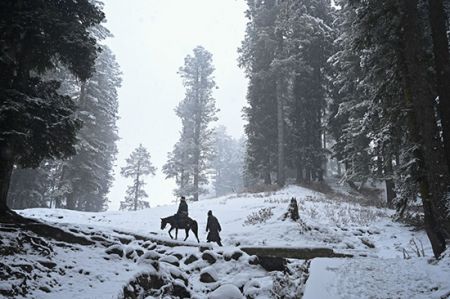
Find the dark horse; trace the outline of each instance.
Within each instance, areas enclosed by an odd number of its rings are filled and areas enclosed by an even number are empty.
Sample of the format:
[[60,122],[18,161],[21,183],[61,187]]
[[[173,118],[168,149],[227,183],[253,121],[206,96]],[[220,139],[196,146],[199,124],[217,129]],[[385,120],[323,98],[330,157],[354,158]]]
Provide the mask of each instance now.
[[171,224],[171,227],[168,232],[169,232],[169,236],[173,239],[173,235],[172,237],[171,232],[175,227],[175,240],[177,239],[178,231],[178,229],[185,229],[185,234],[186,236],[184,240],[185,242],[189,235],[189,230],[192,230],[198,242],[200,242],[198,236],[198,225],[196,221],[188,217],[183,221],[178,222],[176,218],[178,216],[174,215],[165,218],[161,218],[161,229],[164,230],[167,224]]

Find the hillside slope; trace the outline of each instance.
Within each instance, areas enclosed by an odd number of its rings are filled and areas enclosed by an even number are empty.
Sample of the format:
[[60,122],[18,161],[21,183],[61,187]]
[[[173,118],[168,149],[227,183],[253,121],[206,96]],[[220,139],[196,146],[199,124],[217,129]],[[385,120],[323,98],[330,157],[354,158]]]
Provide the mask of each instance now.
[[[432,253],[425,234],[391,220],[392,210],[364,206],[344,200],[340,197],[330,198],[321,193],[295,186],[289,186],[277,192],[231,195],[189,204],[190,216],[198,221],[201,241],[205,240],[206,213],[211,209],[219,220],[223,229],[221,234],[225,247],[219,248],[216,244],[209,252],[217,262],[210,264],[196,246],[192,235],[183,246],[172,248],[146,243],[125,234],[133,233],[162,240],[170,240],[166,231],[160,230],[160,218],[171,215],[177,210],[175,204],[133,212],[84,213],[64,210],[30,209],[19,212],[24,216],[40,219],[66,229],[88,235],[100,236],[110,242],[105,248],[83,247],[77,246],[78,250],[56,249],[53,255],[56,264],[64,265],[70,262],[75,270],[66,270],[72,274],[58,279],[59,285],[47,293],[36,286],[38,298],[65,298],[77,294],[77,298],[111,298],[112,294],[126,298],[123,288],[144,273],[153,272],[164,277],[162,284],[174,289],[175,285],[183,285],[193,298],[208,298],[219,286],[235,285],[247,298],[281,298],[274,295],[284,293],[285,298],[299,298],[305,292],[304,298],[359,298],[444,298],[450,293],[450,263],[448,257],[438,262],[432,260]],[[313,259],[311,264],[295,259],[288,266],[290,273],[268,272],[261,267],[252,263],[253,258],[240,251],[238,246],[303,247],[329,247],[340,253],[352,254],[354,258],[338,259]],[[301,222],[282,221],[291,197],[295,197],[299,203]],[[206,271],[217,281],[206,283],[199,282]],[[119,254],[104,253],[115,249],[132,258],[121,258]],[[157,266],[147,262],[150,256],[159,261]],[[185,264],[191,255],[199,261]],[[229,259],[236,252],[240,252],[238,259]],[[23,259],[30,261],[29,255],[24,254]],[[102,277],[92,282],[91,277]],[[184,239],[183,230],[178,237]],[[0,289],[10,286],[3,283]],[[150,297],[151,292],[142,292]],[[123,238],[131,238],[123,243]]]
[[[359,253],[383,257],[403,257],[403,249],[410,250],[410,241],[422,242],[427,256],[431,256],[431,250],[424,232],[417,232],[411,228],[391,220],[392,210],[372,207],[365,207],[358,204],[332,199],[321,193],[297,186],[290,186],[277,192],[232,195],[197,202],[189,203],[189,215],[199,223],[200,239],[205,241],[206,237],[205,231],[208,210],[212,210],[222,225],[221,235],[225,245],[316,246],[325,246],[357,255]],[[121,212],[88,213],[64,210],[34,209],[20,211],[23,216],[41,219],[56,223],[69,223],[88,226],[102,227],[106,229],[118,229],[145,235],[149,234],[163,238],[169,238],[167,231],[160,230],[160,218],[172,215],[178,210],[175,204],[137,211]],[[281,220],[286,211],[291,197],[298,199],[301,223]],[[376,245],[374,249],[368,251],[368,246],[361,241],[365,240]],[[256,216],[262,209],[267,218]],[[184,231],[179,231],[179,239],[184,239]],[[195,241],[192,235],[187,241]]]

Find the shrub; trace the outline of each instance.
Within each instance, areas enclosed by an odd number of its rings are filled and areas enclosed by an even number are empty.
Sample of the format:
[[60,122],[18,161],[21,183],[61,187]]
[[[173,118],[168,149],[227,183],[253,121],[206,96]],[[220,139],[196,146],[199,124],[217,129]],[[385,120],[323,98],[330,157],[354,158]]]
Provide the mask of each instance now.
[[246,225],[254,225],[260,223],[264,223],[273,216],[273,212],[271,211],[275,208],[273,207],[269,207],[267,208],[263,208],[247,216],[247,218],[244,223]]

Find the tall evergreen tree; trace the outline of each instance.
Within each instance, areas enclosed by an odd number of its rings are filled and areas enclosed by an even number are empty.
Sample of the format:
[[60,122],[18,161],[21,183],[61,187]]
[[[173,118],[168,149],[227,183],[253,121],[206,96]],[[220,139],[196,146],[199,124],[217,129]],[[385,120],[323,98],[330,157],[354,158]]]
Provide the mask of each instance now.
[[281,32],[286,45],[284,60],[291,66],[289,75],[292,87],[292,91],[287,104],[289,111],[287,118],[289,125],[289,154],[291,167],[296,170],[296,182],[315,180],[322,180],[324,175],[324,166],[326,151],[324,147],[325,130],[324,122],[326,101],[329,96],[328,87],[327,60],[331,54],[333,35],[330,1],[324,0],[296,0],[283,2],[282,14],[279,15],[277,30]]
[[215,101],[212,95],[212,90],[216,86],[212,75],[214,68],[212,65],[212,54],[199,45],[193,50],[194,54],[186,56],[184,65],[180,68],[179,72],[186,90],[184,100],[180,102],[176,109],[177,116],[181,118],[182,128],[180,139],[169,156],[169,160],[163,168],[163,172],[166,174],[167,178],[175,178],[179,188],[175,192],[176,194],[191,197],[196,201],[201,193],[205,191],[200,187],[208,182],[207,173],[211,166],[213,150],[213,136],[214,130],[210,127],[210,123],[217,120],[216,113]]
[[429,10],[429,16],[432,40],[432,46],[434,57],[434,66],[435,70],[437,94],[439,98],[439,102],[438,106],[440,115],[440,119],[442,127],[442,132],[444,144],[444,148],[447,161],[447,166],[450,170],[450,82],[450,58],[449,39],[447,33],[449,30],[448,24],[450,15],[447,16],[446,13],[443,0],[428,0]]
[[[278,42],[275,33],[275,24],[279,8],[276,0],[263,1],[259,0],[248,0],[247,18],[248,20],[245,38],[239,51],[240,55],[239,64],[244,69],[249,80],[247,95],[247,106],[243,109],[246,120],[245,131],[247,137],[245,173],[257,180],[261,180],[266,184],[273,184],[273,173],[277,171],[278,166],[282,167],[283,162],[278,160],[278,145],[284,141],[278,139],[278,131],[282,129],[282,123],[278,124],[277,115],[278,110],[282,116],[282,109],[281,98],[277,103],[277,82],[274,70],[280,69],[271,67],[278,47]],[[282,92],[278,89],[278,95],[282,97]]]
[[119,67],[111,50],[107,46],[102,46],[102,51],[96,61],[95,70],[92,78],[82,83],[79,90],[77,114],[84,124],[78,135],[77,154],[63,164],[61,177],[69,191],[67,195],[66,208],[87,211],[101,211],[107,209],[107,195],[113,180],[113,168],[117,150],[116,142],[118,139],[116,123],[118,116],[118,97],[117,90],[120,86],[121,82]]
[[7,197],[13,165],[37,167],[44,158],[54,159],[63,158],[74,154],[75,135],[80,123],[74,117],[75,106],[73,100],[59,93],[60,82],[56,80],[44,81],[42,74],[55,68],[56,62],[64,65],[76,76],[83,81],[91,77],[94,67],[94,63],[98,50],[95,39],[90,35],[89,28],[100,23],[105,17],[98,6],[86,0],[76,1],[2,1],[0,5],[0,114],[0,214],[7,211]]
[[185,196],[189,194],[193,194],[193,185],[190,180],[192,179],[189,160],[189,155],[185,145],[189,144],[186,142],[187,136],[183,133],[181,133],[180,139],[174,146],[172,152],[168,153],[168,160],[164,166],[162,170],[166,177],[167,178],[174,178],[177,186],[173,193],[178,197]]
[[[13,173],[13,179],[15,183],[11,185],[11,192],[15,195],[15,199],[9,199],[10,202],[21,202],[22,208],[28,207],[26,193],[41,190],[49,199],[48,203],[52,202],[55,207],[91,211],[101,211],[107,209],[107,195],[113,179],[113,165],[117,151],[116,142],[118,138],[116,124],[118,109],[118,97],[117,90],[120,85],[120,72],[114,56],[108,47],[102,45],[102,51],[96,60],[95,71],[92,77],[85,82],[80,82],[63,67],[46,75],[47,80],[61,78],[64,82],[58,92],[76,99],[77,108],[75,114],[82,122],[82,129],[77,133],[76,154],[69,159],[65,160],[52,161],[46,160],[38,168],[24,172],[17,168]],[[35,186],[30,182],[37,182],[32,176],[47,177],[47,185]],[[108,33],[104,28],[97,26],[98,31]],[[33,199],[29,196],[30,202],[29,207],[34,206]],[[21,198],[17,198],[21,195],[25,195]],[[18,188],[29,188],[24,190]]]
[[402,29],[401,44],[403,52],[403,75],[406,106],[412,110],[412,114],[410,128],[414,141],[421,146],[417,149],[416,154],[420,164],[419,184],[423,204],[425,220],[425,228],[432,245],[434,253],[437,257],[445,250],[446,244],[450,242],[450,203],[449,192],[450,176],[446,161],[445,151],[438,135],[438,130],[434,105],[434,99],[427,84],[427,67],[423,59],[425,51],[421,33],[418,0],[411,1],[403,0],[400,3],[403,14],[401,19]]
[[370,141],[367,135],[367,129],[361,120],[364,116],[369,106],[365,89],[361,85],[362,78],[361,59],[360,55],[353,48],[354,40],[357,33],[352,25],[356,17],[356,13],[346,1],[342,3],[340,1],[341,8],[337,14],[337,18],[335,22],[336,27],[341,29],[338,34],[334,47],[336,52],[330,59],[333,66],[332,79],[333,77],[332,100],[329,107],[328,125],[331,136],[337,141],[333,147],[334,155],[338,158],[339,162],[345,164],[345,169],[344,180],[354,187],[354,181],[364,182],[369,178],[370,174],[369,167],[370,163],[370,159],[368,151]]
[[134,150],[126,161],[127,165],[121,168],[121,173],[124,177],[133,179],[133,184],[128,187],[126,194],[125,201],[122,201],[120,205],[120,209],[136,210],[150,207],[149,203],[142,199],[149,197],[143,188],[145,185],[144,176],[155,174],[156,168],[151,164],[150,155],[146,148],[141,145]]
[[213,185],[217,196],[219,196],[239,191],[243,186],[243,156],[244,144],[243,140],[237,140],[228,135],[224,126],[220,126],[216,129],[214,141],[215,155],[212,165],[213,171]]

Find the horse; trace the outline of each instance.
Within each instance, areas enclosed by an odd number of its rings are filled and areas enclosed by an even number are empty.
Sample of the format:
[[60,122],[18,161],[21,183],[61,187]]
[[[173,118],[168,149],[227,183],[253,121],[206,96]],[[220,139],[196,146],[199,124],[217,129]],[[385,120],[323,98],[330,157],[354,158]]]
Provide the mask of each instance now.
[[177,215],[173,215],[165,218],[161,218],[161,229],[164,230],[167,224],[168,224],[172,225],[168,232],[171,239],[174,239],[172,235],[171,236],[171,232],[174,228],[176,229],[175,234],[175,240],[177,239],[178,231],[178,229],[185,229],[185,233],[186,237],[185,236],[184,242],[189,236],[189,230],[192,230],[198,242],[200,243],[198,236],[198,226],[197,221],[194,220],[188,217],[186,217],[184,221],[177,221]]

